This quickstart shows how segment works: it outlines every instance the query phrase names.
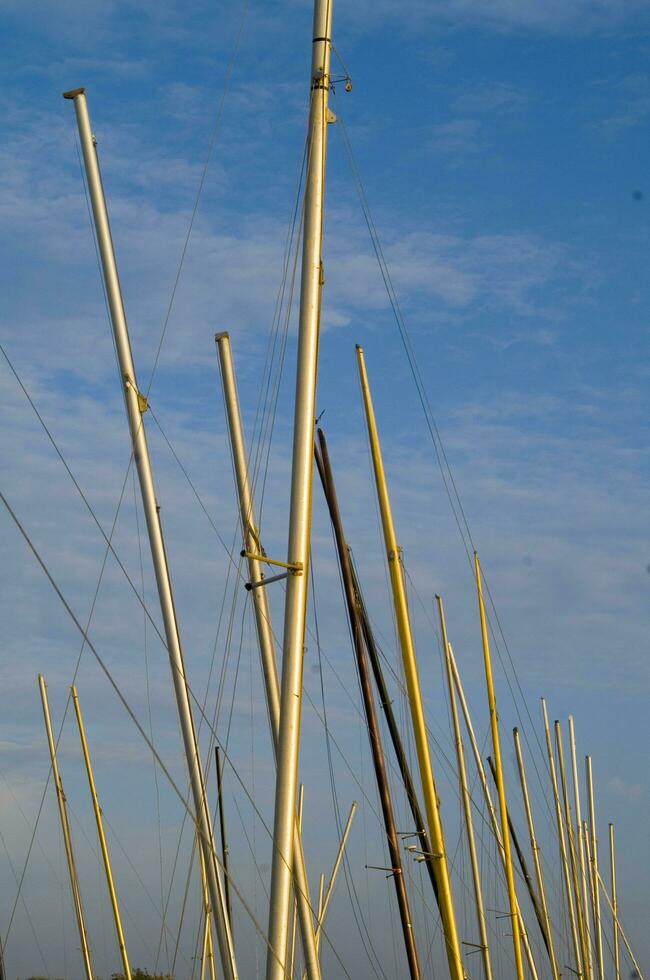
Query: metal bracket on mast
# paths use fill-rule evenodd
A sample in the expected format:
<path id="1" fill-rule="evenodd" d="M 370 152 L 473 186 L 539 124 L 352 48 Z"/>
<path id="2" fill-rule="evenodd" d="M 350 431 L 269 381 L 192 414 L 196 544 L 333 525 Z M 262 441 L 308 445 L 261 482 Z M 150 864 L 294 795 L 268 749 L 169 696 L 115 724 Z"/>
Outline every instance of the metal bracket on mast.
<path id="1" fill-rule="evenodd" d="M 255 554 L 242 550 L 239 554 L 243 557 L 262 562 L 288 569 L 290 573 L 297 575 L 302 574 L 303 570 L 302 562 L 288 563 L 278 560 L 271 559 L 265 555 Z"/>
<path id="2" fill-rule="evenodd" d="M 147 397 L 140 392 L 136 385 L 128 375 L 125 375 L 125 387 L 129 387 L 133 389 L 137 397 L 138 404 L 138 408 L 141 414 L 144 414 L 149 408 Z"/>

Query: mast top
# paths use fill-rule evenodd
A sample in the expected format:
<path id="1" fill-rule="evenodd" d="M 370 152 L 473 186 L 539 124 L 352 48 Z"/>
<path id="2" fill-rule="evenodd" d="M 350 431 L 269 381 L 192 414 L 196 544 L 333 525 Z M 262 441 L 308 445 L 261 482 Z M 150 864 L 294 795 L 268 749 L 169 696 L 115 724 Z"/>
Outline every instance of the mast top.
<path id="1" fill-rule="evenodd" d="M 64 99 L 72 100 L 80 95 L 85 94 L 85 87 L 80 87 L 64 92 L 63 95 Z"/>

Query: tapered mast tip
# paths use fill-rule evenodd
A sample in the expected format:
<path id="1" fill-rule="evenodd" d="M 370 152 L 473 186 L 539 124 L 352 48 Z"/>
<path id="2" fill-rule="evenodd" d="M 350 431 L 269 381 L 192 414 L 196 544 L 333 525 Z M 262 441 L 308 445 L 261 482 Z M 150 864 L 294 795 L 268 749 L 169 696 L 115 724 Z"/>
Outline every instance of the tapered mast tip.
<path id="1" fill-rule="evenodd" d="M 69 100 L 73 100 L 80 95 L 85 94 L 85 87 L 80 87 L 64 92 L 63 94 L 63 98 Z"/>
<path id="2" fill-rule="evenodd" d="M 226 330 L 221 332 L 216 332 L 214 338 L 217 345 L 221 340 L 225 340 L 229 339 L 229 334 Z"/>

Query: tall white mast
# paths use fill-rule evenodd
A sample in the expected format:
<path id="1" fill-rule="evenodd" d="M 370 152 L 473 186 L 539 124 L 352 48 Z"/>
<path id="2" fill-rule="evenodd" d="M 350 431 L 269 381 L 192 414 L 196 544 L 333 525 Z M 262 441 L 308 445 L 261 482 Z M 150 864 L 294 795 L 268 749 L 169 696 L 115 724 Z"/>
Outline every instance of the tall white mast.
<path id="1" fill-rule="evenodd" d="M 193 797 L 197 830 L 204 856 L 208 888 L 216 926 L 223 972 L 225 980 L 237 980 L 238 976 L 231 930 L 226 908 L 223 884 L 216 861 L 211 821 L 186 675 L 160 516 L 160 510 L 156 496 L 143 416 L 148 403 L 138 388 L 106 204 L 102 184 L 95 139 L 92 133 L 84 89 L 80 88 L 63 94 L 65 98 L 73 100 L 75 109 L 114 337 L 136 465 L 141 492 L 172 674 L 173 683 Z"/>
<path id="2" fill-rule="evenodd" d="M 311 527 L 314 433 L 321 295 L 323 280 L 322 248 L 323 216 L 330 74 L 332 0 L 315 0 L 314 10 L 309 122 L 302 261 L 290 514 L 287 561 L 291 567 L 286 590 L 279 734 L 278 742 L 272 866 L 266 980 L 282 980 L 286 975 L 287 951 L 290 913 L 302 695 L 304 647 Z"/>

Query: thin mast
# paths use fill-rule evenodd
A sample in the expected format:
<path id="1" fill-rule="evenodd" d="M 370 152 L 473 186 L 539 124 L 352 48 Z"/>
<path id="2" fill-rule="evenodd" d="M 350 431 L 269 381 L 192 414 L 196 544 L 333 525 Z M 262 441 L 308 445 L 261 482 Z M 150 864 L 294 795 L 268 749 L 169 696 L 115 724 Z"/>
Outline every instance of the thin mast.
<path id="1" fill-rule="evenodd" d="M 217 865 L 211 821 L 184 662 L 158 503 L 156 496 L 143 416 L 148 403 L 138 388 L 106 204 L 102 184 L 95 139 L 92 133 L 84 89 L 76 89 L 63 95 L 74 103 L 104 278 L 132 443 L 133 453 L 137 469 L 161 608 L 176 700 L 193 798 L 196 823 L 204 856 L 211 903 L 217 930 L 224 980 L 238 980 L 233 941 L 226 909 L 223 882 Z"/>
<path id="2" fill-rule="evenodd" d="M 589 967 L 589 953 L 587 945 L 587 931 L 585 925 L 585 910 L 582 905 L 582 891 L 580 886 L 578 861 L 568 789 L 564 758 L 563 744 L 560 721 L 556 719 L 554 726 L 563 802 L 565 823 L 568 838 L 570 862 L 578 924 L 582 949 L 583 969 L 587 980 L 591 980 L 591 973 Z"/>
<path id="3" fill-rule="evenodd" d="M 540 856 L 540 848 L 537 840 L 532 809 L 530 801 L 524 761 L 518 730 L 515 726 L 513 733 L 522 793 L 535 869 L 538 891 L 544 922 L 542 933 L 549 957 L 553 980 L 560 980 L 560 973 L 558 969 L 553 942 L 552 927 L 549 915 Z"/>
<path id="4" fill-rule="evenodd" d="M 478 554 L 474 552 L 474 558 L 480 620 L 492 739 L 496 773 L 496 781 L 499 803 L 506 869 L 506 878 L 511 918 L 516 972 L 518 980 L 524 980 L 524 972 L 521 945 L 519 916 L 507 821 L 507 808 L 505 786 L 502 764 L 495 691 L 494 687 L 489 642 L 482 587 L 482 578 Z"/>
<path id="5" fill-rule="evenodd" d="M 55 788 L 68 867 L 73 901 L 79 934 L 85 975 L 87 980 L 93 980 L 93 968 L 91 954 L 89 946 L 77 873 L 67 812 L 66 799 L 58 766 L 55 741 L 53 736 L 47 691 L 44 676 L 39 674 L 38 679 L 51 762 L 52 775 Z"/>
<path id="6" fill-rule="evenodd" d="M 548 760 L 555 810 L 560 852 L 570 925 L 573 948 L 576 966 L 576 976 L 583 976 L 581 948 L 576 921 L 572 889 L 567 854 L 563 820 L 560 802 L 554 755 L 545 700 L 541 700 Z"/>
<path id="7" fill-rule="evenodd" d="M 222 860 L 224 872 L 224 883 L 226 907 L 230 923 L 231 931 L 233 930 L 232 909 L 230 892 L 229 873 L 229 850 L 227 842 L 224 805 L 223 798 L 223 765 L 219 746 L 215 744 L 215 760 L 217 779 L 218 808 L 222 855 Z"/>
<path id="8" fill-rule="evenodd" d="M 351 829 L 353 820 L 357 809 L 357 803 L 353 800 L 346 824 L 342 835 L 330 878 L 323 900 L 321 913 L 316 931 L 316 937 L 317 947 L 320 948 L 320 941 L 325 919 L 333 893 L 335 884 L 340 868 Z"/>
<path id="9" fill-rule="evenodd" d="M 612 912 L 613 926 L 613 953 L 615 973 L 615 980 L 620 980 L 620 958 L 619 941 L 618 908 L 615 855 L 615 839 L 614 824 L 610 822 L 609 828 L 610 875 L 611 879 Z"/>
<path id="10" fill-rule="evenodd" d="M 443 601 L 437 594 L 436 598 L 440 620 L 444 659 L 448 684 L 449 698 L 461 796 L 471 863 L 476 910 L 480 940 L 480 947 L 486 980 L 492 980 L 492 970 L 483 898 L 478 857 L 473 824 L 471 795 L 469 791 L 465 756 L 450 658 Z"/>
<path id="11" fill-rule="evenodd" d="M 591 838 L 590 844 L 592 872 L 594 884 L 594 929 L 596 944 L 597 963 L 599 980 L 604 980 L 604 964 L 601 926 L 599 889 L 598 884 L 598 844 L 597 840 L 593 783 L 592 763 L 591 756 L 586 756 L 586 774 L 589 811 L 589 819 Z"/>
<path id="12" fill-rule="evenodd" d="M 380 801 L 403 935 L 409 971 L 412 980 L 419 980 L 421 975 L 402 863 L 389 783 L 371 680 L 350 566 L 350 561 L 341 518 L 326 441 L 323 432 L 319 428 L 318 435 L 319 452 L 316 457 L 319 471 L 322 467 L 322 479 L 335 538 L 358 672 L 374 769 Z"/>
<path id="13" fill-rule="evenodd" d="M 569 715 L 568 719 L 572 772 L 574 801 L 580 875 L 580 881 L 582 893 L 582 901 L 584 912 L 584 923 L 587 953 L 587 960 L 585 966 L 588 971 L 589 976 L 593 977 L 593 961 L 589 912 L 589 907 L 587 877 L 587 869 L 585 859 L 585 845 L 582 821 L 580 791 L 577 762 L 575 733 L 573 717 Z"/>
<path id="14" fill-rule="evenodd" d="M 293 980 L 294 976 L 295 954 L 297 927 L 297 900 L 294 896 L 292 925 L 291 928 L 290 951 L 288 977 Z M 302 833 L 302 825 L 304 801 L 304 785 L 300 783 L 298 794 L 297 819 L 297 827 L 300 834 Z"/>
<path id="15" fill-rule="evenodd" d="M 400 645 L 406 681 L 414 735 L 426 810 L 434 874 L 436 879 L 439 905 L 451 980 L 463 980 L 464 974 L 440 809 L 433 772 L 415 651 L 410 623 L 400 550 L 397 541 L 388 492 L 375 417 L 362 348 L 357 346 L 357 357 L 384 537 Z"/>
<path id="16" fill-rule="evenodd" d="M 256 519 L 253 496 L 248 469 L 248 459 L 245 443 L 230 339 L 227 332 L 215 334 L 220 367 L 240 513 L 244 550 L 247 560 L 250 588 L 256 626 L 274 755 L 277 761 L 280 726 L 280 686 L 278 676 L 276 650 L 266 586 L 258 584 L 264 582 L 264 566 L 257 556 L 265 556 Z M 294 831 L 294 884 L 305 963 L 309 980 L 320 980 L 320 969 L 317 952 L 308 880 L 300 830 L 297 821 Z"/>
<path id="17" fill-rule="evenodd" d="M 285 974 L 294 864 L 294 847 L 303 679 L 303 671 L 311 524 L 314 435 L 320 317 L 323 276 L 322 250 L 325 168 L 329 109 L 332 0 L 315 0 L 314 11 L 305 201 L 292 466 L 290 513 L 287 562 L 292 566 L 286 588 L 282 667 L 280 724 L 278 742 L 267 962 L 266 980 L 282 980 Z"/>
<path id="18" fill-rule="evenodd" d="M 640 967 L 636 959 L 621 923 L 617 911 L 618 930 L 626 948 L 633 966 L 639 977 L 634 980 L 644 980 Z M 601 875 L 598 872 L 598 880 L 610 910 L 614 914 L 613 904 Z M 589 842 L 587 836 L 587 851 L 589 848 Z"/>
<path id="19" fill-rule="evenodd" d="M 131 970 L 121 920 L 116 890 L 114 883 L 108 848 L 103 825 L 102 811 L 99 803 L 85 731 L 76 687 L 72 685 L 71 692 L 87 774 L 100 845 L 117 936 L 119 948 L 125 975 L 125 980 L 131 980 Z"/>
<path id="20" fill-rule="evenodd" d="M 492 799 L 484 767 L 460 676 L 451 643 L 449 647 L 450 659 L 457 691 L 477 770 L 481 784 L 494 836 L 497 843 L 505 875 L 505 853 L 501 831 L 495 808 Z M 538 974 L 520 905 L 517 898 L 517 905 L 521 927 L 521 934 L 529 970 L 534 980 L 538 980 Z"/>

